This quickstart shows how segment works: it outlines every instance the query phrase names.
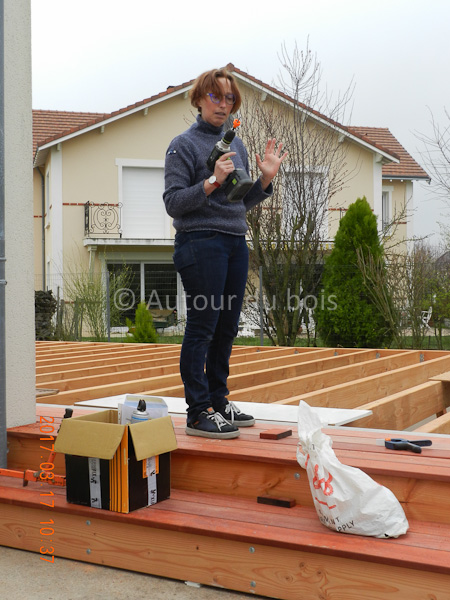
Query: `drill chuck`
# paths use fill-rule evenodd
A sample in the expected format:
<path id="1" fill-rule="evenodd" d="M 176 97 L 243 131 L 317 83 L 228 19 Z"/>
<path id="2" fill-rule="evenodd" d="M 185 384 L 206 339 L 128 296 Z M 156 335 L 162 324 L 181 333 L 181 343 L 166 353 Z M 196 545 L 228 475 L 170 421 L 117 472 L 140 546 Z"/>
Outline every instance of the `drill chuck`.
<path id="1" fill-rule="evenodd" d="M 225 153 L 230 151 L 230 146 L 235 136 L 235 131 L 232 129 L 228 129 L 225 133 L 221 140 L 215 145 L 207 161 L 207 167 L 213 172 L 216 161 Z"/>

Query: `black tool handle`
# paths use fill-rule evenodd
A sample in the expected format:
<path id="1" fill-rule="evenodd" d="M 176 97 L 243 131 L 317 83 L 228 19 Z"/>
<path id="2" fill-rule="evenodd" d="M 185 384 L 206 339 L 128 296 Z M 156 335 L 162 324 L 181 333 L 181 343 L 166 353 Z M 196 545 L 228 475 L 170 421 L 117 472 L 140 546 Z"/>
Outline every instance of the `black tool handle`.
<path id="1" fill-rule="evenodd" d="M 400 450 L 408 450 L 416 453 L 420 453 L 423 451 L 422 450 L 420 446 L 410 442 L 406 441 L 401 441 L 399 442 L 394 442 L 394 445 L 395 449 Z"/>
<path id="2" fill-rule="evenodd" d="M 411 440 L 412 443 L 419 446 L 423 447 L 432 445 L 432 441 L 430 440 Z"/>

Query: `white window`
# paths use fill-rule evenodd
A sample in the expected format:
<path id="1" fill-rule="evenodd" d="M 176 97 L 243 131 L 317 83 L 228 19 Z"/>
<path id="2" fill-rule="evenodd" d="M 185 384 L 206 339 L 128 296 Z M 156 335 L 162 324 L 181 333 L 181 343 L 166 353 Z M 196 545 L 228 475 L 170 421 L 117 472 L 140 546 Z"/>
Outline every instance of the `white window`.
<path id="1" fill-rule="evenodd" d="M 121 226 L 123 238 L 144 239 L 163 239 L 169 237 L 169 221 L 162 198 L 164 187 L 164 169 L 162 161 L 133 161 L 119 160 L 115 162 L 119 167 L 119 201 L 121 205 Z"/>
<path id="2" fill-rule="evenodd" d="M 387 233 L 390 224 L 392 219 L 392 187 L 383 187 L 382 192 L 382 213 L 381 217 L 382 231 Z"/>
<path id="3" fill-rule="evenodd" d="M 47 169 L 45 177 L 44 193 L 45 207 L 44 206 L 45 213 L 43 216 L 45 225 L 46 224 L 48 224 L 50 220 L 50 214 L 49 216 L 50 206 L 50 174 L 48 169 Z"/>
<path id="4" fill-rule="evenodd" d="M 173 262 L 161 263 L 152 263 L 144 261 L 134 261 L 136 262 L 120 263 L 108 262 L 107 267 L 112 279 L 126 267 L 127 275 L 127 288 L 123 294 L 117 296 L 121 311 L 122 324 L 127 317 L 133 320 L 137 305 L 141 302 L 145 302 L 149 309 L 176 309 L 179 313 L 178 298 L 179 293 L 177 275 Z"/>

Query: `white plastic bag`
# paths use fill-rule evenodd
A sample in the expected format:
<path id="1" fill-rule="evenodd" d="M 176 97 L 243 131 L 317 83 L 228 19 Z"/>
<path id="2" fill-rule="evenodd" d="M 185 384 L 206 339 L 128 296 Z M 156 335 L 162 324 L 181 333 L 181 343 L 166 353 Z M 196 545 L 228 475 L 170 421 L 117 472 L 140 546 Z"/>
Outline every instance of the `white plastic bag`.
<path id="1" fill-rule="evenodd" d="M 391 491 L 376 482 L 359 469 L 342 464 L 337 458 L 332 448 L 332 439 L 322 432 L 320 419 L 305 402 L 301 401 L 299 406 L 298 423 L 299 445 L 297 449 L 297 459 L 301 467 L 307 471 L 311 492 L 319 519 L 328 528 L 341 532 L 382 538 L 397 537 L 407 532 L 409 525 L 401 505 Z"/>

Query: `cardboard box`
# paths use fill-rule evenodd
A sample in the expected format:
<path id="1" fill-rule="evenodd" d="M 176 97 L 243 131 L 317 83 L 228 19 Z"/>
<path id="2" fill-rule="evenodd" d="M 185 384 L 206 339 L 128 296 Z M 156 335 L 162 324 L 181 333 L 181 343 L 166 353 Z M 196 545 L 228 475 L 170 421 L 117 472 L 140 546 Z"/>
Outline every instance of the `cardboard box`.
<path id="1" fill-rule="evenodd" d="M 118 423 L 118 412 L 114 410 L 107 410 L 63 420 L 55 444 L 55 452 L 65 453 L 67 498 L 67 502 L 79 504 L 125 513 L 162 501 L 170 496 L 170 452 L 176 449 L 177 445 L 172 422 L 169 416 L 129 425 Z"/>

